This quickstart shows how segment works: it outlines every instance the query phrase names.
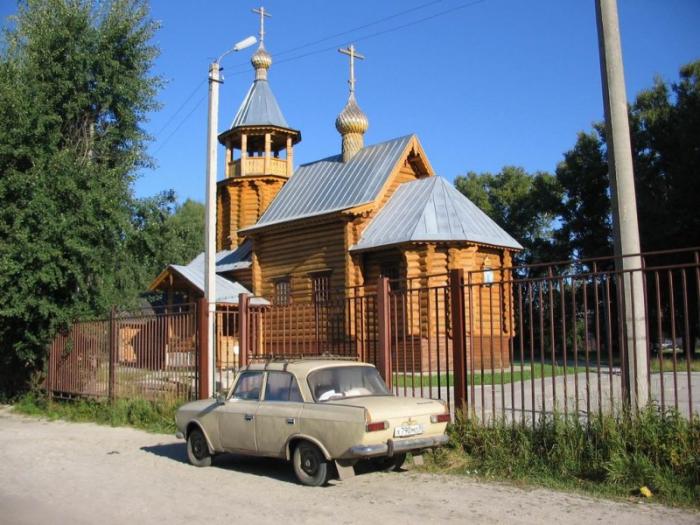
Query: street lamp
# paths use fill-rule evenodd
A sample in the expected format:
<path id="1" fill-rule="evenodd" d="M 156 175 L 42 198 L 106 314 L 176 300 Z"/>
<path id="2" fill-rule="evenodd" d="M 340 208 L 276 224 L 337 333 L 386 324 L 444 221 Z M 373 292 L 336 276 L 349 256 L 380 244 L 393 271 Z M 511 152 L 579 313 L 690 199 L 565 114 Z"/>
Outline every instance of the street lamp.
<path id="1" fill-rule="evenodd" d="M 216 221 L 216 181 L 217 159 L 217 141 L 219 90 L 219 85 L 223 80 L 220 75 L 220 62 L 228 54 L 242 50 L 255 44 L 257 39 L 253 36 L 249 36 L 235 45 L 210 64 L 209 71 L 209 93 L 208 116 L 206 180 L 205 205 L 206 210 L 205 233 L 205 296 L 207 303 L 207 361 L 210 367 L 207 383 L 208 387 L 208 397 L 213 396 L 215 366 L 214 343 L 214 328 L 216 304 L 215 276 L 216 276 L 215 266 L 216 248 L 215 243 Z"/>

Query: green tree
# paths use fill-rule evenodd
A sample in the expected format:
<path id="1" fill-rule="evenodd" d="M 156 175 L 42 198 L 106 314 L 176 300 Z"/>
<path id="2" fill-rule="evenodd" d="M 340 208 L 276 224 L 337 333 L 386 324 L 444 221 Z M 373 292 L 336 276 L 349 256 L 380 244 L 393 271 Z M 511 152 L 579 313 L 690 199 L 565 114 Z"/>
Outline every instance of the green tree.
<path id="1" fill-rule="evenodd" d="M 169 264 L 187 264 L 198 254 L 204 250 L 204 233 L 205 211 L 203 204 L 188 199 L 182 205 L 178 204 L 174 191 L 166 191 L 154 197 L 136 200 L 132 204 L 131 216 L 132 228 L 122 253 L 122 265 L 119 275 L 123 301 L 122 306 L 130 306 L 140 295 L 154 278 Z"/>
<path id="2" fill-rule="evenodd" d="M 552 238 L 554 215 L 561 199 L 561 192 L 555 178 L 550 173 L 540 172 L 529 174 L 521 167 L 506 166 L 498 174 L 470 172 L 455 179 L 456 188 L 487 214 L 500 226 L 523 245 L 525 249 L 522 253 L 516 256 L 516 263 L 529 263 L 540 262 L 556 256 L 553 250 Z"/>
<path id="3" fill-rule="evenodd" d="M 150 42 L 157 25 L 148 18 L 147 4 L 140 0 L 115 0 L 100 2 L 84 0 L 29 0 L 22 2 L 12 24 L 5 30 L 0 48 L 0 252 L 0 367 L 0 391 L 12 392 L 21 386 L 29 373 L 42 363 L 45 345 L 57 328 L 78 316 L 103 312 L 121 296 L 118 280 L 120 257 L 131 229 L 131 184 L 138 169 L 150 164 L 144 148 L 147 137 L 141 125 L 148 111 L 156 107 L 154 96 L 161 82 L 148 72 L 158 51 Z"/>
<path id="4" fill-rule="evenodd" d="M 679 82 L 668 84 L 657 78 L 652 87 L 639 93 L 630 108 L 630 123 L 640 235 L 642 250 L 647 251 L 688 247 L 700 245 L 700 211 L 697 205 L 697 197 L 700 193 L 700 79 L 700 61 L 681 67 Z M 561 229 L 555 234 L 561 251 L 568 251 L 569 256 L 594 257 L 612 254 L 612 221 L 605 133 L 603 125 L 599 123 L 591 133 L 580 133 L 574 148 L 566 153 L 556 172 L 557 180 L 565 192 L 561 207 Z"/>
<path id="5" fill-rule="evenodd" d="M 576 143 L 573 149 L 564 153 L 564 159 L 556 168 L 556 178 L 563 191 L 563 197 L 559 206 L 560 227 L 554 235 L 559 253 L 566 258 L 580 258 L 599 257 L 612 255 L 612 228 L 610 192 L 607 161 L 605 155 L 602 129 L 598 126 L 592 133 L 579 133 Z"/>

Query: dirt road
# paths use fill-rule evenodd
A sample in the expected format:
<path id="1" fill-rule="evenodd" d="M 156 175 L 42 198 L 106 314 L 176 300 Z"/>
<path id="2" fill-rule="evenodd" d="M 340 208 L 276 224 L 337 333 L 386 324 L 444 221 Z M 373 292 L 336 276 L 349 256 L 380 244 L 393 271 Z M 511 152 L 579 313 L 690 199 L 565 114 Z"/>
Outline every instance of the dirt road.
<path id="1" fill-rule="evenodd" d="M 183 442 L 166 435 L 155 435 L 131 429 L 38 420 L 15 415 L 6 407 L 0 407 L 0 522 L 6 524 L 63 523 L 137 524 L 144 523 L 254 523 L 363 523 L 441 523 L 449 521 L 461 523 L 606 523 L 642 525 L 648 523 L 700 524 L 700 513 L 665 508 L 657 505 L 608 502 L 543 490 L 525 490 L 503 485 L 480 483 L 463 478 L 426 475 L 409 472 L 367 474 L 323 488 L 308 488 L 297 485 L 287 463 L 227 456 L 219 458 L 215 467 L 200 470 L 186 464 Z"/>

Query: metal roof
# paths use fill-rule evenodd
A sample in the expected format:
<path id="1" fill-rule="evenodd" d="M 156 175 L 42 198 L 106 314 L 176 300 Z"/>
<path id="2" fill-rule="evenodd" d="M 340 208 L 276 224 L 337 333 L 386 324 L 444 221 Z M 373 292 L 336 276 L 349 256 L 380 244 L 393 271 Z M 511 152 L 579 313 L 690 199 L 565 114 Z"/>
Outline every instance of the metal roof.
<path id="1" fill-rule="evenodd" d="M 283 115 L 275 97 L 266 79 L 256 79 L 253 83 L 245 97 L 231 125 L 231 129 L 243 126 L 252 126 L 271 125 L 284 128 L 289 128 L 286 120 Z"/>
<path id="2" fill-rule="evenodd" d="M 521 250 L 522 246 L 451 184 L 437 176 L 401 184 L 364 231 L 359 242 L 349 250 L 357 251 L 408 242 L 431 241 L 468 241 Z"/>
<path id="3" fill-rule="evenodd" d="M 237 282 L 231 281 L 217 274 L 215 282 L 216 292 L 216 303 L 238 304 L 239 294 L 246 293 L 252 295 L 250 291 Z M 169 268 L 178 274 L 203 293 L 205 280 L 203 265 L 190 265 L 186 266 L 176 265 L 169 265 Z M 251 304 L 269 304 L 268 301 L 261 298 L 251 298 Z"/>
<path id="4" fill-rule="evenodd" d="M 251 260 L 252 254 L 252 241 L 247 240 L 234 250 L 224 250 L 217 252 L 215 260 L 216 262 L 216 272 L 220 273 L 249 268 L 252 264 Z M 203 267 L 205 254 L 201 252 L 186 266 L 194 266 Z"/>
<path id="5" fill-rule="evenodd" d="M 408 135 L 363 148 L 347 162 L 342 162 L 342 155 L 337 155 L 300 166 L 286 183 L 260 219 L 254 226 L 240 231 L 245 232 L 273 224 L 325 214 L 373 202 L 410 142 L 414 139 L 415 135 Z"/>

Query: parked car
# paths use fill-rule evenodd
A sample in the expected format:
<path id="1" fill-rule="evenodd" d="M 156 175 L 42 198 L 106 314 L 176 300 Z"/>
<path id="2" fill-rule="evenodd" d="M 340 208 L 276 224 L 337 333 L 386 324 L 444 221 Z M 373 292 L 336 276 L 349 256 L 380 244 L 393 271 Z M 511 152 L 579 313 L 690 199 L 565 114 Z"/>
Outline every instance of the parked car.
<path id="1" fill-rule="evenodd" d="M 215 454 L 227 452 L 279 458 L 291 461 L 297 478 L 303 484 L 313 486 L 324 485 L 336 472 L 340 479 L 353 475 L 353 466 L 360 460 L 370 460 L 383 469 L 399 469 L 409 452 L 415 455 L 447 443 L 445 429 L 450 417 L 445 404 L 441 401 L 418 398 L 400 398 L 392 395 L 374 366 L 349 360 L 316 359 L 272 359 L 251 364 L 240 371 L 226 396 L 187 403 L 176 412 L 177 436 L 186 439 L 188 460 L 195 466 L 209 466 Z"/>

